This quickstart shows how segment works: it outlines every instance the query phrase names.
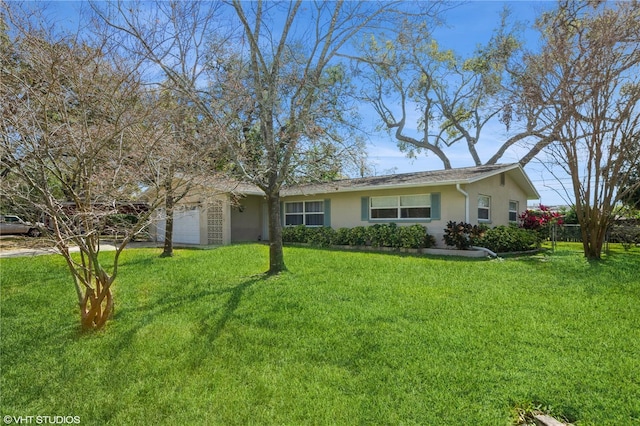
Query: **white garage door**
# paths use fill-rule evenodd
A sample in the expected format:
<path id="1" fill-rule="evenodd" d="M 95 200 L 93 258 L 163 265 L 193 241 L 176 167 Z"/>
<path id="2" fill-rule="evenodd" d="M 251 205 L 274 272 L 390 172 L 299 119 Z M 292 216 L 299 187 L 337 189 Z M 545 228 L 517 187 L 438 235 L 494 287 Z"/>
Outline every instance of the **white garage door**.
<path id="1" fill-rule="evenodd" d="M 176 209 L 174 213 L 173 243 L 196 244 L 200 244 L 200 209 L 197 207 L 187 208 L 181 209 Z M 160 242 L 164 241 L 165 226 L 166 224 L 165 220 L 160 220 L 157 225 L 158 233 L 157 237 Z"/>

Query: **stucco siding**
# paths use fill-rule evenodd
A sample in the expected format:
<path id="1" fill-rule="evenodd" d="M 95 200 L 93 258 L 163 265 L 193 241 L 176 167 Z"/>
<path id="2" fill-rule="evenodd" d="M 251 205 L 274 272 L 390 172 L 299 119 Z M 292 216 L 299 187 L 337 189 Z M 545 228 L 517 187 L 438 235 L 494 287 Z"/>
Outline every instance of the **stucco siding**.
<path id="1" fill-rule="evenodd" d="M 263 197 L 253 196 L 248 196 L 239 200 L 240 205 L 231 207 L 231 242 L 242 242 L 257 241 L 262 238 L 262 209 Z"/>
<path id="2" fill-rule="evenodd" d="M 334 229 L 345 228 L 352 228 L 358 226 L 369 226 L 379 223 L 386 223 L 393 222 L 401 226 L 406 226 L 418 223 L 426 227 L 428 233 L 435 237 L 438 245 L 443 245 L 442 238 L 446 224 L 449 220 L 463 221 L 465 208 L 464 196 L 453 187 L 449 186 L 435 186 L 431 187 L 423 187 L 366 191 L 286 197 L 282 202 L 311 201 L 318 201 L 330 199 L 331 217 L 331 225 Z M 399 195 L 417 195 L 420 194 L 440 194 L 440 210 L 439 219 L 427 220 L 400 219 L 394 220 L 388 220 L 362 219 L 362 197 L 369 197 Z"/>
<path id="3" fill-rule="evenodd" d="M 363 191 L 359 192 L 348 192 L 285 197 L 282 202 L 315 201 L 330 200 L 330 209 L 331 225 L 334 229 L 345 228 L 352 228 L 358 226 L 368 226 L 378 223 L 386 223 L 393 222 L 401 226 L 411 225 L 417 223 L 421 224 L 427 228 L 427 232 L 435 237 L 437 246 L 443 246 L 444 229 L 449 221 L 464 222 L 475 224 L 485 223 L 491 227 L 509 224 L 509 201 L 515 201 L 518 205 L 518 213 L 526 207 L 527 199 L 525 192 L 507 175 L 503 177 L 498 175 L 467 185 L 461 185 L 460 189 L 468 194 L 469 200 L 469 217 L 466 218 L 465 196 L 452 185 Z M 416 195 L 419 194 L 440 194 L 440 212 L 438 219 L 424 220 L 403 219 L 391 220 L 380 220 L 370 219 L 362 220 L 362 198 L 393 195 Z M 490 196 L 490 217 L 488 221 L 478 220 L 478 199 L 480 195 Z"/>
<path id="4" fill-rule="evenodd" d="M 506 174 L 503 181 L 500 175 L 496 175 L 487 179 L 468 185 L 468 189 L 470 206 L 470 223 L 475 224 L 483 223 L 492 227 L 509 224 L 509 201 L 515 201 L 518 205 L 518 214 L 526 209 L 527 203 L 527 198 L 525 192 Z M 490 217 L 488 221 L 478 219 L 478 199 L 480 195 L 490 196 Z"/>
<path id="5" fill-rule="evenodd" d="M 345 179 L 333 182 L 304 185 L 284 189 L 281 194 L 283 223 L 325 224 L 335 229 L 394 222 L 400 226 L 418 223 L 426 227 L 429 234 L 434 236 L 439 247 L 444 245 L 442 238 L 446 225 L 449 221 L 466 222 L 473 224 L 484 223 L 492 227 L 509 224 L 510 213 L 513 220 L 526 208 L 528 200 L 539 196 L 521 167 L 516 164 L 506 165 L 494 165 L 412 173 L 356 179 Z M 264 194 L 255 186 L 237 183 L 232 185 L 199 188 L 180 201 L 180 205 L 196 207 L 199 212 L 200 244 L 226 244 L 234 242 L 268 240 L 267 212 Z M 395 216 L 398 212 L 404 216 L 423 216 L 428 213 L 424 210 L 428 205 L 423 197 L 382 200 L 372 200 L 372 197 L 431 194 L 431 218 L 397 219 L 370 219 L 373 213 L 379 216 Z M 490 197 L 489 219 L 479 221 L 478 202 L 480 196 Z M 231 190 L 236 194 L 246 194 L 239 199 L 240 205 L 232 202 Z M 300 205 L 291 206 L 287 214 L 286 202 L 310 202 Z M 510 210 L 510 202 L 517 204 L 516 212 Z M 372 201 L 377 204 L 375 211 L 369 207 Z M 486 206 L 481 212 L 487 213 Z"/>

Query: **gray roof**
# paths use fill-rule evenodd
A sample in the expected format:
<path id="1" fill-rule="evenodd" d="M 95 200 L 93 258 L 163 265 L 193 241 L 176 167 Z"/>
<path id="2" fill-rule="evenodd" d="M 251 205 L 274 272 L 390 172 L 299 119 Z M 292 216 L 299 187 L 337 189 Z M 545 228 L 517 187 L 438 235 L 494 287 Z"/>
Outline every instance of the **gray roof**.
<path id="1" fill-rule="evenodd" d="M 243 195 L 255 195 L 264 196 L 265 194 L 259 187 L 254 184 L 246 182 L 239 181 L 234 179 L 226 178 L 216 178 L 211 182 L 211 186 L 215 188 L 222 193 L 229 193 Z"/>
<path id="2" fill-rule="evenodd" d="M 462 184 L 468 184 L 502 173 L 506 173 L 515 180 L 527 195 L 528 199 L 538 199 L 540 196 L 522 168 L 518 163 L 507 164 L 487 165 L 471 167 L 409 173 L 339 180 L 324 183 L 310 184 L 284 188 L 281 192 L 282 196 L 326 194 L 336 192 L 350 192 L 377 189 L 383 189 L 449 185 Z"/>

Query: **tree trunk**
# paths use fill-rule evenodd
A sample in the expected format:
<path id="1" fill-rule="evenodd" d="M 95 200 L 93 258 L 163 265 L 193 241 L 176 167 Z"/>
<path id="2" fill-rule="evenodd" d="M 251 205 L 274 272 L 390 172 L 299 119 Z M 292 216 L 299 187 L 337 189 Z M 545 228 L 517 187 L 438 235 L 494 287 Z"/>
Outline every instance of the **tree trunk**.
<path id="1" fill-rule="evenodd" d="M 585 257 L 590 260 L 600 260 L 608 226 L 608 221 L 604 221 L 594 209 L 591 209 L 587 216 L 588 220 L 579 220 L 583 245 L 583 249 Z"/>
<path id="2" fill-rule="evenodd" d="M 600 223 L 597 228 L 592 230 L 592 237 L 590 245 L 590 250 L 588 254 L 587 253 L 587 258 L 595 260 L 601 260 L 602 252 L 606 238 L 607 230 L 609 226 L 607 221 L 607 223 Z"/>
<path id="3" fill-rule="evenodd" d="M 602 247 L 604 242 L 598 235 L 590 234 L 585 241 L 583 239 L 583 248 L 585 257 L 590 260 L 600 260 L 601 258 Z"/>
<path id="4" fill-rule="evenodd" d="M 174 214 L 174 202 L 173 195 L 169 184 L 167 187 L 167 192 L 165 202 L 165 212 L 166 216 L 165 223 L 165 231 L 163 252 L 161 253 L 160 257 L 173 257 L 173 236 Z"/>
<path id="5" fill-rule="evenodd" d="M 286 270 L 286 266 L 284 261 L 282 235 L 281 215 L 280 206 L 280 200 L 279 193 L 267 195 L 268 210 L 269 212 L 269 233 L 270 247 L 269 252 L 270 260 L 268 274 L 271 275 L 277 274 Z"/>
<path id="6" fill-rule="evenodd" d="M 96 289 L 87 289 L 84 297 L 80 304 L 81 323 L 83 330 L 87 331 L 103 329 L 108 319 L 113 315 L 114 307 L 113 298 L 111 293 L 109 280 L 104 281 L 106 277 L 96 279 Z"/>

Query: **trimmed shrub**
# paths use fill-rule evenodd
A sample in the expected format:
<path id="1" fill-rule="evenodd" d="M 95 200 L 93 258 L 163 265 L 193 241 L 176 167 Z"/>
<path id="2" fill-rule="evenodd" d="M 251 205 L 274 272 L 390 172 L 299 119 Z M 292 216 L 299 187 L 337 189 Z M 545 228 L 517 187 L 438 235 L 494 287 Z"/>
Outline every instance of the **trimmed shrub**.
<path id="1" fill-rule="evenodd" d="M 402 248 L 429 248 L 434 246 L 436 242 L 434 237 L 428 234 L 426 228 L 421 225 L 416 224 L 410 226 L 398 228 L 400 244 Z"/>
<path id="2" fill-rule="evenodd" d="M 497 253 L 513 252 L 530 250 L 536 248 L 538 244 L 537 231 L 525 229 L 512 226 L 498 226 L 485 232 L 482 238 L 478 239 L 473 245 L 484 247 Z"/>
<path id="3" fill-rule="evenodd" d="M 296 226 L 290 226 L 282 228 L 282 234 L 283 242 L 294 243 L 307 243 L 308 234 L 307 230 L 310 229 L 303 225 L 298 225 Z"/>
<path id="4" fill-rule="evenodd" d="M 427 233 L 426 227 L 418 224 L 403 227 L 393 223 L 387 224 L 378 224 L 367 227 L 360 226 L 352 228 L 341 228 L 336 231 L 330 227 L 306 227 L 302 225 L 283 228 L 283 242 L 290 243 L 306 243 L 317 246 L 341 245 L 401 248 L 427 248 L 435 245 L 435 238 Z"/>
<path id="5" fill-rule="evenodd" d="M 335 240 L 336 232 L 333 228 L 329 227 L 312 227 L 307 230 L 307 242 L 312 245 L 321 247 L 325 247 L 334 244 Z"/>
<path id="6" fill-rule="evenodd" d="M 367 229 L 363 226 L 358 226 L 351 229 L 349 233 L 348 242 L 350 246 L 356 246 L 367 245 L 368 241 L 368 234 Z"/>
<path id="7" fill-rule="evenodd" d="M 351 229 L 349 228 L 341 228 L 336 231 L 333 244 L 338 245 L 349 245 L 349 240 Z"/>
<path id="8" fill-rule="evenodd" d="M 398 228 L 394 222 L 389 224 L 376 224 L 368 227 L 367 231 L 369 244 L 375 247 L 399 247 Z"/>

